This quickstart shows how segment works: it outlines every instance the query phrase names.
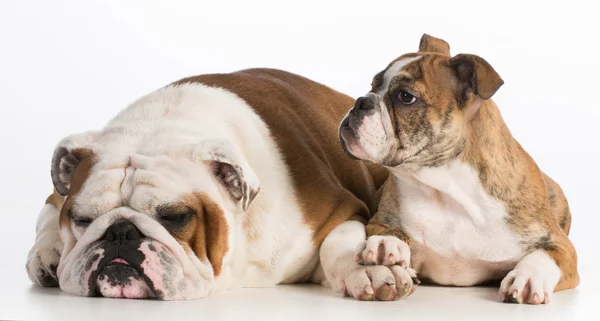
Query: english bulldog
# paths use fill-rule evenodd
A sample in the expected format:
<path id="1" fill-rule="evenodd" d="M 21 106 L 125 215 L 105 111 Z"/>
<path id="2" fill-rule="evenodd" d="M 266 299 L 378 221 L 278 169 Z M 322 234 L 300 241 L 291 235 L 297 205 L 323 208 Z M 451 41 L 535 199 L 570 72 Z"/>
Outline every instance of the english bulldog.
<path id="1" fill-rule="evenodd" d="M 414 270 L 421 280 L 442 285 L 468 286 L 500 280 L 500 296 L 502 301 L 535 304 L 548 303 L 554 291 L 575 288 L 579 283 L 576 252 L 568 237 L 571 224 L 571 216 L 565 196 L 559 185 L 541 171 L 534 161 L 511 134 L 492 98 L 504 82 L 491 65 L 481 57 L 469 54 L 451 56 L 448 43 L 425 34 L 421 40 L 418 52 L 406 54 L 393 61 L 373 78 L 371 91 L 358 99 L 341 123 L 339 133 L 343 147 L 351 157 L 381 164 L 391 172 L 381 191 L 381 201 L 376 213 L 367 226 L 368 240 L 358 249 L 357 262 L 389 266 L 400 265 Z"/>
<path id="2" fill-rule="evenodd" d="M 29 254 L 26 267 L 32 281 L 43 286 L 57 286 L 74 295 L 122 298 L 153 298 L 167 300 L 197 299 L 223 290 L 240 287 L 268 287 L 283 283 L 314 282 L 361 300 L 391 300 L 409 295 L 416 287 L 413 271 L 397 266 L 363 266 L 355 262 L 355 249 L 366 239 L 365 225 L 376 205 L 375 193 L 388 175 L 383 167 L 350 161 L 338 144 L 338 125 L 353 99 L 318 83 L 287 72 L 269 69 L 251 69 L 228 74 L 203 75 L 180 80 L 138 99 L 117 115 L 103 129 L 68 136 L 57 145 L 51 161 L 51 174 L 54 190 L 39 215 L 36 240 Z"/>

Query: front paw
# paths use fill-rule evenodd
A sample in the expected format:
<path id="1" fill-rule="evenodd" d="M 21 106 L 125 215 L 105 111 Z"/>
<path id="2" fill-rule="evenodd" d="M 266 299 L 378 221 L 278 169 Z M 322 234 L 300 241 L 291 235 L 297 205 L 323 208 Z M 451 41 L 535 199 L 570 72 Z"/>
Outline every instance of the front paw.
<path id="1" fill-rule="evenodd" d="M 505 302 L 535 304 L 545 304 L 549 303 L 555 287 L 560 277 L 560 270 L 554 261 L 547 254 L 542 251 L 538 250 L 524 257 L 513 270 L 508 273 L 501 283 L 500 292 L 501 299 Z"/>
<path id="2" fill-rule="evenodd" d="M 503 279 L 500 290 L 501 300 L 504 302 L 512 303 L 543 304 L 549 303 L 550 296 L 553 292 L 546 289 L 542 278 L 537 278 L 523 270 L 519 271 L 513 270 Z"/>
<path id="3" fill-rule="evenodd" d="M 406 297 L 413 293 L 421 282 L 417 279 L 415 271 L 409 268 L 407 269 L 397 265 L 391 266 L 371 266 L 357 265 L 340 279 L 336 290 L 343 293 L 346 296 L 351 296 L 362 301 L 391 301 Z"/>
<path id="4" fill-rule="evenodd" d="M 44 287 L 54 287 L 58 286 L 58 279 L 56 274 L 56 270 L 60 260 L 60 252 L 61 244 L 60 240 L 46 239 L 42 238 L 35 243 L 28 255 L 26 266 L 29 278 L 35 283 Z"/>
<path id="5" fill-rule="evenodd" d="M 384 265 L 388 266 L 399 265 L 405 268 L 410 267 L 410 257 L 411 253 L 410 248 L 407 243 L 394 236 L 381 236 L 375 235 L 370 237 L 359 246 L 356 256 L 356 262 L 360 264 L 369 265 Z"/>

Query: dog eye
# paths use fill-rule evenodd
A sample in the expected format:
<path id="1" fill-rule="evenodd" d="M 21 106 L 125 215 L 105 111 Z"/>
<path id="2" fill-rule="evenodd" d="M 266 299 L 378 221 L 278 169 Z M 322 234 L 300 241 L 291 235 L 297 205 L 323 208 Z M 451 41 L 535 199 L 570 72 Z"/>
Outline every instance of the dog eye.
<path id="1" fill-rule="evenodd" d="M 163 224 L 168 225 L 172 227 L 187 224 L 190 220 L 195 214 L 195 210 L 187 206 L 177 204 L 179 205 L 174 205 L 160 206 L 157 209 L 157 214 L 158 218 Z"/>
<path id="2" fill-rule="evenodd" d="M 187 213 L 183 213 L 181 214 L 161 214 L 159 217 L 160 220 L 165 222 L 174 223 L 182 222 L 190 215 Z"/>
<path id="3" fill-rule="evenodd" d="M 85 228 L 89 226 L 91 224 L 92 220 L 91 218 L 81 217 L 75 217 L 77 218 L 73 218 L 73 222 L 76 226 Z"/>
<path id="4" fill-rule="evenodd" d="M 397 96 L 397 99 L 402 103 L 406 105 L 411 105 L 415 103 L 417 99 L 416 97 L 409 93 L 405 91 L 400 91 Z"/>

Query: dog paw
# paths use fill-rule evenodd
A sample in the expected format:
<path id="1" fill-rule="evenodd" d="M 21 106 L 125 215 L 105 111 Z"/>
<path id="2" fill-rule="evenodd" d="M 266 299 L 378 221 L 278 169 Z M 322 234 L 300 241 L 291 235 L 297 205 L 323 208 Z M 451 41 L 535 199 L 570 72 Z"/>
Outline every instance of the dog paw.
<path id="1" fill-rule="evenodd" d="M 399 265 L 404 268 L 410 267 L 410 257 L 411 253 L 410 248 L 407 243 L 394 236 L 379 236 L 375 235 L 370 237 L 358 247 L 356 258 L 356 262 L 365 265 L 383 265 L 388 266 Z"/>
<path id="2" fill-rule="evenodd" d="M 29 278 L 35 283 L 44 287 L 54 287 L 58 286 L 58 280 L 56 272 L 60 259 L 60 252 L 61 242 L 56 240 L 40 239 L 33 246 L 28 255 L 26 267 Z"/>
<path id="3" fill-rule="evenodd" d="M 391 301 L 403 298 L 408 296 L 414 292 L 420 282 L 416 276 L 415 271 L 409 268 L 407 269 L 397 265 L 391 266 L 371 266 L 357 265 L 352 269 L 338 281 L 337 291 L 344 293 L 345 296 L 350 296 L 362 301 Z"/>
<path id="4" fill-rule="evenodd" d="M 501 283 L 500 292 L 502 302 L 533 304 L 545 304 L 549 303 L 554 289 L 560 277 L 560 270 L 554 261 L 548 257 L 545 253 L 536 251 L 527 256 L 516 266 L 514 270 L 510 271 Z"/>

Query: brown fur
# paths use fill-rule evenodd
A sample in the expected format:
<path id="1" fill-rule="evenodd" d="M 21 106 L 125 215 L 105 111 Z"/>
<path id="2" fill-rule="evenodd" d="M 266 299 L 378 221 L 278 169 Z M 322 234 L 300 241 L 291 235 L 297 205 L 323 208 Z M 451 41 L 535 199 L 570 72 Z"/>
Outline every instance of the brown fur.
<path id="1" fill-rule="evenodd" d="M 440 53 L 446 55 L 450 55 L 450 49 L 449 44 L 445 41 L 441 39 L 425 34 L 421 37 L 419 48 L 419 52 L 435 52 Z"/>
<path id="2" fill-rule="evenodd" d="M 355 215 L 368 219 L 376 205 L 373 196 L 387 176 L 387 171 L 376 165 L 366 165 L 358 161 L 350 160 L 343 152 L 338 142 L 337 128 L 344 115 L 353 104 L 353 99 L 322 85 L 297 75 L 278 70 L 268 69 L 251 69 L 229 74 L 203 75 L 184 79 L 175 83 L 199 82 L 211 86 L 226 88 L 245 100 L 267 124 L 276 143 L 283 155 L 290 171 L 298 198 L 301 203 L 306 222 L 315 230 L 314 239 L 315 244 L 320 244 L 325 237 L 335 226 Z"/>
<path id="3" fill-rule="evenodd" d="M 480 57 L 463 54 L 451 57 L 443 44 L 426 36 L 421 42 L 422 58 L 406 66 L 398 77 L 392 81 L 386 99 L 391 104 L 394 126 L 406 145 L 419 145 L 419 150 L 408 157 L 392 149 L 387 165 L 393 166 L 400 163 L 420 167 L 439 166 L 456 157 L 476 169 L 481 183 L 489 194 L 504 204 L 508 214 L 507 222 L 513 231 L 517 234 L 526 253 L 540 249 L 546 251 L 557 263 L 563 273 L 555 291 L 576 287 L 579 282 L 576 251 L 567 236 L 571 226 L 571 217 L 566 199 L 560 187 L 539 169 L 534 161 L 512 136 L 495 104 L 489 99 L 502 84 L 502 80 L 489 64 Z M 395 212 L 398 206 L 394 197 L 403 191 L 397 191 L 391 177 L 384 186 L 383 194 L 378 211 L 367 227 L 368 235 L 394 235 L 410 244 L 410 239 L 402 229 L 402 222 Z M 409 107 L 395 106 L 393 98 L 400 88 L 408 90 L 420 99 L 419 105 Z M 398 149 L 407 147 L 398 142 Z M 398 59 L 416 55 L 408 54 Z M 374 80 L 374 85 L 382 82 Z"/>
<path id="4" fill-rule="evenodd" d="M 189 245 L 198 258 L 209 260 L 213 268 L 215 276 L 219 275 L 221 271 L 223 258 L 228 249 L 228 230 L 222 209 L 208 197 L 202 193 L 192 193 L 182 199 L 182 204 L 185 204 L 195 211 L 195 215 L 192 221 L 181 231 L 170 231 L 182 245 L 190 244 Z"/>
<path id="5" fill-rule="evenodd" d="M 68 193 L 63 204 L 60 208 L 60 213 L 59 226 L 62 228 L 71 228 L 70 220 L 72 219 L 72 214 L 71 210 L 74 199 L 77 195 L 90 174 L 92 168 L 97 161 L 93 152 L 88 149 L 75 149 L 72 153 L 79 161 L 73 173 Z"/>
<path id="6" fill-rule="evenodd" d="M 45 204 L 50 204 L 54 206 L 58 209 L 62 209 L 61 208 L 64 202 L 64 198 L 61 196 L 54 190 L 52 194 L 48 196 L 47 200 L 46 200 Z"/>
<path id="7" fill-rule="evenodd" d="M 542 249 L 555 259 L 563 274 L 555 290 L 572 288 L 578 285 L 579 281 L 577 270 L 577 256 L 574 248 L 567 236 L 569 231 L 571 218 L 566 199 L 561 189 L 556 183 L 540 170 L 532 158 L 511 135 L 509 130 L 503 121 L 498 108 L 492 101 L 486 101 L 475 118 L 471 121 L 469 142 L 466 146 L 462 159 L 478 170 L 480 180 L 489 193 L 504 204 L 508 211 L 508 222 L 511 227 L 521 238 L 522 245 L 530 251 Z M 566 223 L 561 227 L 561 221 Z"/>
<path id="8" fill-rule="evenodd" d="M 290 170 L 297 197 L 300 201 L 307 222 L 315 231 L 313 240 L 318 246 L 332 229 L 346 220 L 358 220 L 366 222 L 376 207 L 375 192 L 387 178 L 387 171 L 380 166 L 351 160 L 344 154 L 338 142 L 337 127 L 342 118 L 353 103 L 353 99 L 325 86 L 296 75 L 282 71 L 269 69 L 252 69 L 229 74 L 202 75 L 181 80 L 176 83 L 199 82 L 210 86 L 221 87 L 235 93 L 249 104 L 267 124 Z M 182 199 L 182 203 L 196 210 L 195 218 L 183 229 L 169 232 L 187 249 L 191 249 L 199 258 L 208 258 L 217 276 L 221 271 L 222 259 L 228 248 L 226 223 L 221 209 L 205 195 L 194 193 Z M 80 161 L 75 170 L 65 204 L 61 212 L 61 225 L 70 228 L 70 212 L 73 201 L 95 162 L 92 151 L 77 151 Z"/>

